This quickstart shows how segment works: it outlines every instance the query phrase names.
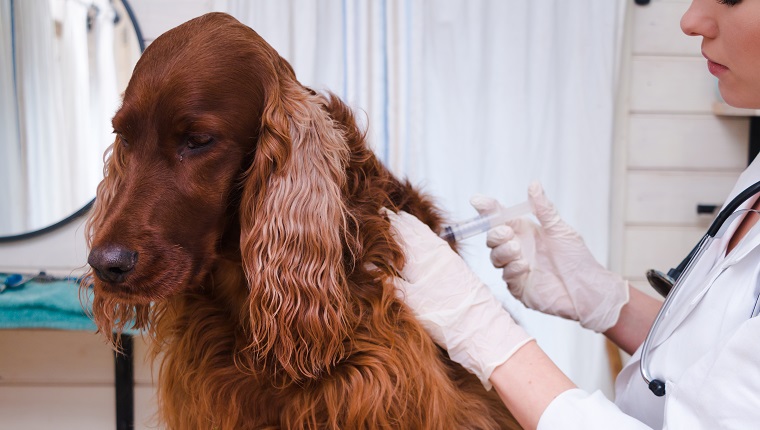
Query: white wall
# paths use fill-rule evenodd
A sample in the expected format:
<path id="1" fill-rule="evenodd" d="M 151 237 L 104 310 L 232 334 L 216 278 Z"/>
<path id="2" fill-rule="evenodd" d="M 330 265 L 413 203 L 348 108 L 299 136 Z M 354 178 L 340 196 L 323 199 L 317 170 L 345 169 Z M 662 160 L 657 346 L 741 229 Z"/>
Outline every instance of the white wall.
<path id="1" fill-rule="evenodd" d="M 115 400 L 113 354 L 110 348 L 102 342 L 100 336 L 85 332 L 38 330 L 0 330 L 0 417 L 0 430 L 47 430 L 52 429 L 69 430 L 99 430 L 115 428 Z M 145 348 L 141 341 L 135 340 L 135 429 L 156 428 L 152 420 L 156 409 L 150 369 L 144 362 Z"/>

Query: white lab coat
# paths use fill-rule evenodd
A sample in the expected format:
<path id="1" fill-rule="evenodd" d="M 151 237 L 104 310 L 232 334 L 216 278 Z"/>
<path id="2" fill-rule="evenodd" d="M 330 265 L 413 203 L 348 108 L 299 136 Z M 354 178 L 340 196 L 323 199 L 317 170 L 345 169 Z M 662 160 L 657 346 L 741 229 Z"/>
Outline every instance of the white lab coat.
<path id="1" fill-rule="evenodd" d="M 690 279 L 699 284 L 697 288 L 711 286 L 699 301 L 687 300 L 685 305 L 677 307 L 662 324 L 662 332 L 670 335 L 652 349 L 650 373 L 666 381 L 665 397 L 656 397 L 648 389 L 639 371 L 640 351 L 636 351 L 616 379 L 616 399 L 614 404 L 598 392 L 590 394 L 578 389 L 566 392 L 556 398 L 544 412 L 538 426 L 539 430 L 554 429 L 760 429 L 760 318 L 750 318 L 756 299 L 760 293 L 760 222 L 753 228 L 730 254 L 725 254 L 727 242 L 739 224 L 738 219 L 720 240 L 714 241 Z M 742 174 L 726 202 L 760 178 L 760 160 L 759 156 Z M 742 207 L 750 207 L 756 199 L 751 199 Z"/>

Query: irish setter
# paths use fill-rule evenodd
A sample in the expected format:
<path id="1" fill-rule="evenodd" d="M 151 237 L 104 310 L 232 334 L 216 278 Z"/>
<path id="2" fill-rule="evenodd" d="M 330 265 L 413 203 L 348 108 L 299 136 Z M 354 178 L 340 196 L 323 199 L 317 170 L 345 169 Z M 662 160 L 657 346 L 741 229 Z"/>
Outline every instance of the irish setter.
<path id="1" fill-rule="evenodd" d="M 201 16 L 163 34 L 148 47 L 137 64 L 113 123 L 116 139 L 107 153 L 105 172 L 87 228 L 91 271 L 83 285 L 94 284 L 93 316 L 101 332 L 108 335 L 132 327 L 146 331 L 153 358 L 161 362 L 157 381 L 160 419 L 171 429 L 475 429 L 518 428 L 494 392 L 487 392 L 476 378 L 451 361 L 428 337 L 412 313 L 396 295 L 392 280 L 405 258 L 381 209 L 406 210 L 437 229 L 442 217 L 428 198 L 390 174 L 371 152 L 348 107 L 335 96 L 320 94 L 298 83 L 290 65 L 254 31 L 224 13 Z"/>

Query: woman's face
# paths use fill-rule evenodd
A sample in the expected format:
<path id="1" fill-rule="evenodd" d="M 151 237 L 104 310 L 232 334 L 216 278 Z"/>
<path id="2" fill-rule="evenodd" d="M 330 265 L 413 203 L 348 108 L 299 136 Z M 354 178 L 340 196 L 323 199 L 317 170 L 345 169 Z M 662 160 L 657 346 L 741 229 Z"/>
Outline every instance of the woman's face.
<path id="1" fill-rule="evenodd" d="M 685 34 L 693 36 L 702 36 L 702 54 L 708 59 L 708 70 L 719 79 L 719 89 L 724 100 L 730 105 L 743 108 L 760 108 L 760 0 L 693 0 L 690 7 L 681 19 L 681 28 Z"/>

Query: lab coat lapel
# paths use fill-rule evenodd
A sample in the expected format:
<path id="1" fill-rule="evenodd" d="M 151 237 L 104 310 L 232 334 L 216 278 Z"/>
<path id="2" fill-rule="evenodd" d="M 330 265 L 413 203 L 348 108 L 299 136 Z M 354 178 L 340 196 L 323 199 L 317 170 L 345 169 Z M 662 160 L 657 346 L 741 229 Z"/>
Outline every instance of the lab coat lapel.
<path id="1" fill-rule="evenodd" d="M 711 268 L 697 267 L 688 276 L 679 287 L 679 289 L 673 303 L 669 304 L 666 312 L 668 312 L 663 319 L 656 335 L 652 340 L 652 348 L 656 347 L 669 337 L 672 333 L 692 311 L 701 300 L 707 290 L 706 286 L 711 285 L 724 268 L 722 264 L 718 263 Z M 721 250 L 713 248 L 707 250 L 702 258 L 714 258 L 714 253 Z M 711 243 L 713 247 L 719 244 Z"/>
<path id="2" fill-rule="evenodd" d="M 707 280 L 709 283 L 698 282 L 683 286 L 698 289 L 711 284 L 718 275 L 729 266 L 724 266 L 725 261 L 724 257 L 728 239 L 733 235 L 739 223 L 734 223 L 722 238 L 713 242 L 716 252 L 709 256 L 710 260 L 706 262 L 709 266 L 702 270 L 695 268 L 695 272 L 692 280 L 697 279 Z M 659 328 L 656 338 L 652 339 L 652 348 L 656 348 L 663 340 L 667 339 L 670 335 L 683 321 L 688 316 L 704 295 L 705 289 L 697 300 L 689 299 L 681 306 L 671 312 L 662 322 L 662 328 Z M 756 157 L 747 169 L 739 177 L 736 184 L 724 203 L 723 208 L 731 200 L 746 188 L 754 183 L 760 175 L 760 157 Z M 756 240 L 753 245 L 748 244 L 742 244 L 736 249 L 752 246 L 743 251 L 742 257 L 757 245 Z M 750 207 L 756 199 L 751 199 L 740 208 Z M 750 233 L 758 229 L 754 227 Z M 691 297 L 691 294 L 684 294 Z M 713 266 L 712 262 L 716 262 Z"/>
<path id="3" fill-rule="evenodd" d="M 741 241 L 729 254 L 724 257 L 728 240 L 737 228 L 733 224 L 727 233 L 720 241 L 716 241 L 711 244 L 712 249 L 708 249 L 704 257 L 709 260 L 700 263 L 706 263 L 717 258 L 716 262 L 706 274 L 694 273 L 690 278 L 689 285 L 682 285 L 691 291 L 684 291 L 678 302 L 673 304 L 671 312 L 663 322 L 663 326 L 653 343 L 652 347 L 656 347 L 671 335 L 674 330 L 678 328 L 698 304 L 715 281 L 723 272 L 746 257 L 752 250 L 760 246 L 760 221 L 750 229 Z M 738 219 L 735 224 L 739 224 Z"/>
<path id="4" fill-rule="evenodd" d="M 760 245 L 760 222 L 758 222 L 750 229 L 742 240 L 725 259 L 726 266 L 729 267 L 744 259 L 749 253 Z"/>

